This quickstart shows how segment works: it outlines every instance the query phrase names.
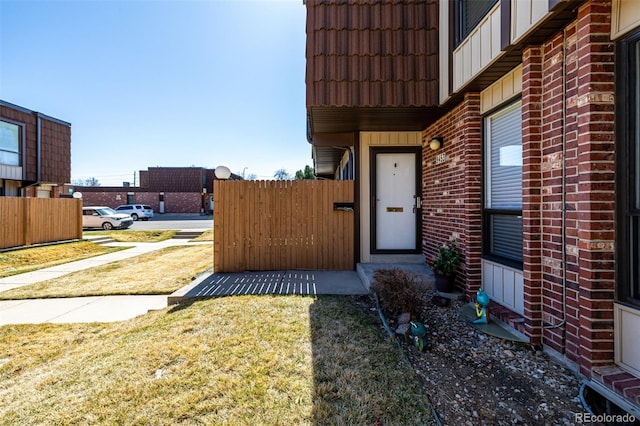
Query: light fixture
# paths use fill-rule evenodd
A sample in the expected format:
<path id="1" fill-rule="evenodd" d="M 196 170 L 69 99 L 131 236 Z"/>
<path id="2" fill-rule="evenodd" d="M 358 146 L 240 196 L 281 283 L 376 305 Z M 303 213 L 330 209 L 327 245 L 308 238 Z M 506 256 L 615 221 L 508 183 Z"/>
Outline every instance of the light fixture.
<path id="1" fill-rule="evenodd" d="M 443 138 L 441 137 L 433 137 L 430 141 L 429 145 L 430 149 L 435 151 L 443 147 Z"/>

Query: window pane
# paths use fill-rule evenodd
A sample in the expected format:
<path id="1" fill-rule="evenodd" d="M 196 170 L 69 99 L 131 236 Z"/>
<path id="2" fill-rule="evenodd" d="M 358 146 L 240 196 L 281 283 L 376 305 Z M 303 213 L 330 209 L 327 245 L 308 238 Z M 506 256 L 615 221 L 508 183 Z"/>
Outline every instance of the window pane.
<path id="1" fill-rule="evenodd" d="M 495 209 L 521 209 L 522 205 L 522 128 L 521 105 L 519 103 L 487 118 L 488 161 L 487 180 L 488 192 L 487 207 Z"/>
<path id="2" fill-rule="evenodd" d="M 8 122 L 0 121 L 0 150 L 14 152 L 19 153 L 20 144 L 19 131 L 19 126 Z"/>
<path id="3" fill-rule="evenodd" d="M 13 166 L 20 166 L 20 158 L 19 154 L 11 152 L 0 150 L 0 164 L 4 165 Z"/>
<path id="4" fill-rule="evenodd" d="M 490 253 L 494 255 L 521 262 L 523 260 L 522 249 L 522 217 L 509 215 L 492 215 L 490 218 Z"/>

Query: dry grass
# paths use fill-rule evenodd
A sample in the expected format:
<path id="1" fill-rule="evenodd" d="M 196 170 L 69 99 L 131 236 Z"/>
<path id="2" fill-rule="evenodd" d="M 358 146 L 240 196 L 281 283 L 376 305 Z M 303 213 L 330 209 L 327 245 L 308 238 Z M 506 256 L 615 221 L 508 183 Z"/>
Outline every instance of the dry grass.
<path id="1" fill-rule="evenodd" d="M 145 231 L 125 230 L 116 230 L 114 231 L 92 231 L 84 232 L 83 235 L 88 236 L 95 236 L 108 237 L 120 242 L 158 242 L 170 239 L 178 232 L 175 230 L 149 230 Z"/>
<path id="2" fill-rule="evenodd" d="M 53 266 L 121 250 L 127 247 L 110 247 L 102 246 L 91 242 L 84 241 L 29 248 L 10 251 L 0 253 L 0 277 L 5 277 Z"/>
<path id="3" fill-rule="evenodd" d="M 383 338 L 378 329 L 346 297 L 243 296 L 207 300 L 168 311 L 156 312 L 117 324 L 0 326 L 0 423 L 28 425 L 120 424 L 143 425 L 203 424 L 220 425 L 429 424 L 426 398 L 412 373 L 393 344 Z"/>
<path id="4" fill-rule="evenodd" d="M 58 278 L 10 290 L 0 293 L 0 299 L 6 300 L 17 299 L 66 297 L 106 295 L 163 294 L 169 294 L 190 282 L 193 277 L 213 267 L 212 245 L 199 244 L 191 246 L 175 246 L 120 261 L 65 275 Z"/>

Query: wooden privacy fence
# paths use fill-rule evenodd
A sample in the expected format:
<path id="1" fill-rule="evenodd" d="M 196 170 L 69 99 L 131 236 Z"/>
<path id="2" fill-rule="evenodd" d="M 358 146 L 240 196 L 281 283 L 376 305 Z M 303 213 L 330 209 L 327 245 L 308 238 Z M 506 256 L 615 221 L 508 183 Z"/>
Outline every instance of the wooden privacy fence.
<path id="1" fill-rule="evenodd" d="M 0 197 L 0 248 L 27 246 L 36 244 L 77 239 L 82 239 L 82 201 L 78 199 L 56 199 L 36 198 Z"/>
<path id="2" fill-rule="evenodd" d="M 228 272 L 300 269 L 346 270 L 354 268 L 354 186 L 353 181 L 310 180 L 306 181 L 229 181 L 215 180 L 214 186 L 214 272 Z"/>

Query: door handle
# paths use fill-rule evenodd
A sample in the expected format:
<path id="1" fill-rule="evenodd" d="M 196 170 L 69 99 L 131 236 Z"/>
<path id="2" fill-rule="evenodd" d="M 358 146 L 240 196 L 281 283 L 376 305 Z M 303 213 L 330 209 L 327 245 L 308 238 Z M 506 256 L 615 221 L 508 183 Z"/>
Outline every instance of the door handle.
<path id="1" fill-rule="evenodd" d="M 421 197 L 416 195 L 414 195 L 415 203 L 413 207 L 413 213 L 414 213 L 421 208 Z"/>

